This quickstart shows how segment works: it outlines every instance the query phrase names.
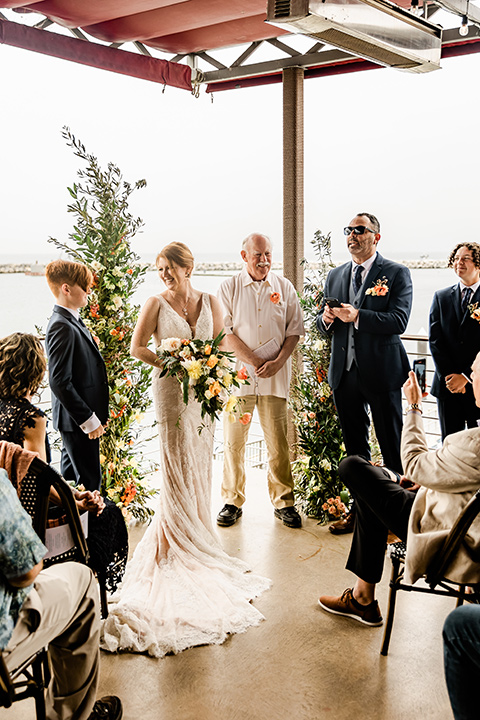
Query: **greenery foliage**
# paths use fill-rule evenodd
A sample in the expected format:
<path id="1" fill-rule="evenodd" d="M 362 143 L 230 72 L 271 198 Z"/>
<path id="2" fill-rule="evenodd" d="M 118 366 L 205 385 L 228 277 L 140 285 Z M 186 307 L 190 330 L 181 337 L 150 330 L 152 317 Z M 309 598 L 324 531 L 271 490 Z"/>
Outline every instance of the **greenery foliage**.
<path id="1" fill-rule="evenodd" d="M 89 297 L 89 304 L 82 312 L 83 318 L 98 344 L 107 368 L 110 396 L 110 417 L 106 431 L 101 440 L 101 459 L 103 475 L 102 491 L 121 507 L 124 516 L 144 520 L 153 512 L 147 507 L 147 499 L 157 491 L 148 488 L 143 477 L 155 468 L 139 451 L 139 446 L 143 440 L 141 424 L 145 412 L 151 403 L 149 395 L 151 368 L 145 364 L 132 358 L 129 351 L 131 338 L 139 313 L 139 306 L 131 304 L 132 295 L 142 281 L 147 268 L 139 263 L 139 257 L 131 250 L 131 240 L 143 224 L 140 218 L 133 218 L 128 209 L 129 198 L 132 192 L 145 186 L 145 180 L 139 180 L 133 186 L 124 180 L 118 167 L 111 163 L 103 171 L 94 156 L 87 153 L 82 143 L 73 136 L 67 127 L 62 132 L 67 144 L 87 166 L 77 172 L 80 181 L 68 189 L 73 201 L 67 208 L 76 218 L 69 245 L 50 237 L 51 242 L 74 260 L 87 264 L 94 274 L 94 286 Z"/>
<path id="2" fill-rule="evenodd" d="M 306 331 L 304 342 L 298 347 L 303 359 L 303 367 L 297 362 L 294 372 L 294 380 L 291 395 L 291 405 L 298 436 L 297 447 L 300 455 L 293 465 L 297 496 L 305 513 L 324 522 L 340 516 L 338 508 L 341 502 L 348 504 L 349 494 L 338 478 L 337 467 L 345 452 L 341 430 L 333 400 L 332 392 L 327 380 L 331 346 L 330 338 L 319 334 L 316 324 L 316 319 L 323 300 L 323 288 L 327 274 L 332 267 L 330 234 L 324 235 L 318 230 L 314 236 L 312 244 L 319 267 L 314 271 L 304 259 L 306 274 L 303 295 L 300 300 L 303 311 Z M 336 502 L 327 502 L 332 498 L 341 498 Z"/>

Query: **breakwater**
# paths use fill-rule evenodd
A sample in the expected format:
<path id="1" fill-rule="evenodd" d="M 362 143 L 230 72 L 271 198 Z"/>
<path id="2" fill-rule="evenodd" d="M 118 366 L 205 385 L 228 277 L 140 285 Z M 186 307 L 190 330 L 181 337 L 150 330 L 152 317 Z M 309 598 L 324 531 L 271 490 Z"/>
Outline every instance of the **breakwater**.
<path id="1" fill-rule="evenodd" d="M 214 263 L 208 262 L 200 262 L 195 265 L 195 274 L 210 275 L 214 275 L 219 274 L 223 275 L 240 271 L 245 264 L 240 261 L 238 262 L 218 262 Z M 44 275 L 44 266 L 36 263 L 8 263 L 6 264 L 0 264 L 0 274 L 10 274 L 19 273 L 35 275 Z M 398 261 L 412 269 L 443 269 L 447 267 L 445 260 L 436 260 L 425 258 L 414 260 L 406 260 Z M 320 268 L 320 263 L 308 261 L 308 268 L 315 270 Z M 271 268 L 275 271 L 281 272 L 283 268 L 282 263 L 274 263 Z M 150 264 L 149 269 L 154 271 L 156 269 L 154 264 Z"/>

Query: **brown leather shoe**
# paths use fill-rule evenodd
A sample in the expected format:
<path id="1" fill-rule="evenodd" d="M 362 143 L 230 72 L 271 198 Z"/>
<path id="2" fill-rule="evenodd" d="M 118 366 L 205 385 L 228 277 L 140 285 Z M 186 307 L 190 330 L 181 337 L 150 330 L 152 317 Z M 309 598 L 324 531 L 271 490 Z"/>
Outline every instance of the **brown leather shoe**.
<path id="1" fill-rule="evenodd" d="M 330 532 L 334 534 L 343 534 L 352 533 L 354 529 L 355 519 L 355 512 L 349 512 L 346 517 L 333 523 L 329 528 Z"/>
<path id="2" fill-rule="evenodd" d="M 382 625 L 383 621 L 378 604 L 376 600 L 372 601 L 369 605 L 362 605 L 355 600 L 352 589 L 348 587 L 340 597 L 326 596 L 321 596 L 318 601 L 319 605 L 328 612 L 350 618 L 369 626 L 374 627 Z"/>

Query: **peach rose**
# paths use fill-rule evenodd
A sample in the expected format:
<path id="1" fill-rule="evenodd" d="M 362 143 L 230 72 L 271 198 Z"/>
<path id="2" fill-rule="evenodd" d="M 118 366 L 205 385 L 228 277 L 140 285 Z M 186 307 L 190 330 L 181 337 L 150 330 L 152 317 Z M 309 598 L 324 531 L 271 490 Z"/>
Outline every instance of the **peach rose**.
<path id="1" fill-rule="evenodd" d="M 275 292 L 271 294 L 270 299 L 273 304 L 277 304 L 280 302 L 281 298 L 280 294 L 277 292 Z"/>
<path id="2" fill-rule="evenodd" d="M 252 414 L 248 412 L 244 413 L 239 417 L 239 422 L 244 425 L 248 425 L 250 423 L 252 416 Z"/>

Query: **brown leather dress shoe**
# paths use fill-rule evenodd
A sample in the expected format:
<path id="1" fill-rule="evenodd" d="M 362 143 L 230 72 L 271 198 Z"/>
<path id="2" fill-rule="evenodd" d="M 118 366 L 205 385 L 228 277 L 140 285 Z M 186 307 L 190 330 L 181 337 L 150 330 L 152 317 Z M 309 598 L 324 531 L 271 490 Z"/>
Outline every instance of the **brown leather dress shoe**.
<path id="1" fill-rule="evenodd" d="M 355 517 L 355 512 L 349 512 L 346 517 L 331 524 L 329 527 L 330 532 L 334 534 L 345 534 L 352 533 L 354 529 Z"/>

